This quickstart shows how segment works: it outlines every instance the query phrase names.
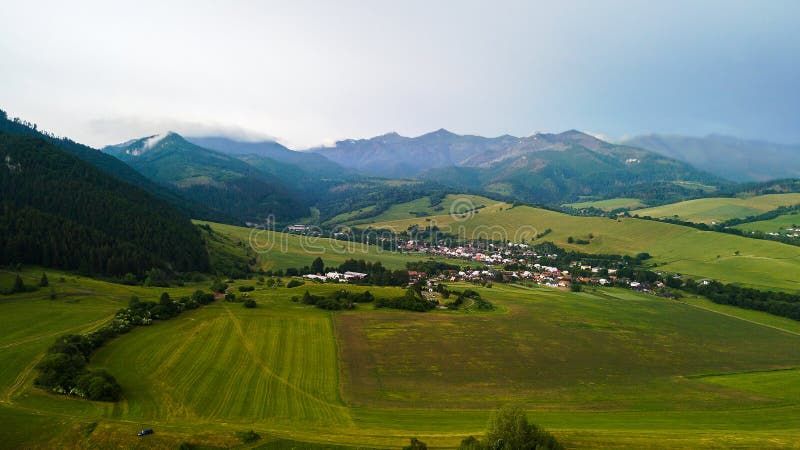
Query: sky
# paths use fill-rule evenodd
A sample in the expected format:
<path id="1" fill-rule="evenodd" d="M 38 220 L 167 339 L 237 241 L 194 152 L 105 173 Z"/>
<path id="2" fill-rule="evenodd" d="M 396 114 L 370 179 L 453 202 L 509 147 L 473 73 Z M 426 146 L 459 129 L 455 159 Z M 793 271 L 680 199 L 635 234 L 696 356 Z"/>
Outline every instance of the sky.
<path id="1" fill-rule="evenodd" d="M 187 135 L 223 135 L 249 140 L 274 138 L 294 149 L 331 144 L 338 139 L 371 137 L 393 131 L 412 136 L 443 128 L 462 134 L 526 136 L 538 131 L 577 129 L 613 138 L 656 132 L 695 135 L 715 133 L 786 143 L 800 143 L 800 1 L 533 1 L 282 1 L 0 1 L 0 109 L 38 124 L 41 128 L 96 147 L 171 130 Z"/>

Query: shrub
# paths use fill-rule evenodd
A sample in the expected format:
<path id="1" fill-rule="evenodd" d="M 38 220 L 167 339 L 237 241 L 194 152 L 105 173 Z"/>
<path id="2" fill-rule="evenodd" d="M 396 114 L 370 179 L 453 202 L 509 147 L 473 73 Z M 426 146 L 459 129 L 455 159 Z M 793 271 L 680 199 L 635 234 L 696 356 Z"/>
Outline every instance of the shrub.
<path id="1" fill-rule="evenodd" d="M 239 286 L 238 289 L 241 292 L 250 292 L 255 290 L 254 286 L 248 285 L 241 285 L 243 286 Z"/>
<path id="2" fill-rule="evenodd" d="M 212 284 L 210 288 L 212 292 L 220 293 L 224 293 L 228 287 L 228 284 L 221 281 L 222 280 L 216 279 Z"/>
<path id="3" fill-rule="evenodd" d="M 286 286 L 288 288 L 292 288 L 301 286 L 305 284 L 303 281 L 293 279 L 289 281 Z"/>
<path id="4" fill-rule="evenodd" d="M 244 432 L 237 432 L 236 435 L 243 443 L 251 443 L 259 440 L 261 437 L 260 435 L 252 430 Z"/>
<path id="5" fill-rule="evenodd" d="M 255 308 L 257 305 L 254 299 L 247 299 L 243 304 L 245 308 Z"/>
<path id="6" fill-rule="evenodd" d="M 406 446 L 403 447 L 403 450 L 427 450 L 427 445 L 423 442 L 419 440 L 416 438 L 411 438 L 410 443 L 410 445 Z"/>

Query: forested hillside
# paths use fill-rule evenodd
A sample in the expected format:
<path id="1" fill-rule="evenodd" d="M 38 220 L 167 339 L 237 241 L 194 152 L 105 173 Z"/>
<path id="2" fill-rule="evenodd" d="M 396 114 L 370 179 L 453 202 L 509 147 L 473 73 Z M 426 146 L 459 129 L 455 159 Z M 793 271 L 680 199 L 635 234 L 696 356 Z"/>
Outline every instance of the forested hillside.
<path id="1" fill-rule="evenodd" d="M 123 162 L 98 150 L 76 142 L 66 137 L 58 137 L 40 129 L 36 124 L 27 122 L 20 119 L 8 119 L 6 111 L 0 110 L 0 130 L 12 134 L 39 137 L 46 140 L 61 149 L 96 167 L 102 171 L 120 180 L 136 186 L 148 192 L 154 196 L 171 204 L 192 217 L 207 217 L 222 221 L 231 220 L 227 216 L 216 213 L 199 203 L 190 201 L 182 196 L 176 191 L 166 186 L 161 185 L 150 180 Z"/>
<path id="2" fill-rule="evenodd" d="M 263 220 L 272 215 L 280 222 L 308 215 L 308 206 L 298 193 L 275 176 L 254 167 L 232 156 L 192 144 L 176 133 L 171 132 L 163 135 L 155 135 L 105 147 L 103 151 L 123 161 L 151 180 L 172 187 L 191 200 L 202 204 L 216 212 L 233 218 L 238 222 Z"/>
<path id="3" fill-rule="evenodd" d="M 28 263 L 64 269 L 79 269 L 86 273 L 120 276 L 129 273 L 140 276 L 153 267 L 177 271 L 204 271 L 209 269 L 208 256 L 199 232 L 186 216 L 138 187 L 122 182 L 39 137 L 14 135 L 0 131 L 0 190 L 3 194 L 0 215 L 0 263 Z"/>

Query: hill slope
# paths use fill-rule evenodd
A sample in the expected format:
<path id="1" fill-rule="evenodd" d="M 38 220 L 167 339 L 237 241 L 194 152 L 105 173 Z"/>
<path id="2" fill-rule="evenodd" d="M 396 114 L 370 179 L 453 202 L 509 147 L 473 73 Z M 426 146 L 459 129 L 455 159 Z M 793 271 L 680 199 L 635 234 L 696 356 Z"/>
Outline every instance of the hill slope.
<path id="1" fill-rule="evenodd" d="M 171 204 L 192 217 L 215 217 L 219 220 L 224 220 L 229 218 L 214 213 L 200 204 L 188 200 L 175 191 L 150 180 L 123 162 L 112 156 L 64 137 L 56 137 L 39 129 L 36 125 L 17 119 L 10 120 L 4 111 L 0 110 L 0 130 L 16 135 L 34 136 L 46 140 L 62 150 L 73 155 L 106 173 L 120 180 L 145 190 L 154 196 Z"/>
<path id="2" fill-rule="evenodd" d="M 389 228 L 399 232 L 417 224 L 420 228 L 436 225 L 441 233 L 457 234 L 472 239 L 487 239 L 520 242 L 524 239 L 530 242 L 536 234 L 551 229 L 550 233 L 540 239 L 572 250 L 590 253 L 619 254 L 635 255 L 641 252 L 650 253 L 660 270 L 742 284 L 769 290 L 800 291 L 800 247 L 780 243 L 697 229 L 660 222 L 629 218 L 614 220 L 608 218 L 575 216 L 537 208 L 497 204 L 488 206 L 472 214 L 457 215 L 444 214 L 419 218 L 386 221 L 370 224 L 375 228 Z M 590 241 L 586 246 L 567 242 L 570 236 Z"/>
<path id="3" fill-rule="evenodd" d="M 778 208 L 782 206 L 791 206 L 800 204 L 800 193 L 788 193 L 784 194 L 770 194 L 744 198 L 736 198 L 720 197 L 696 199 L 649 208 L 639 209 L 630 213 L 642 217 L 648 216 L 656 218 L 669 218 L 676 217 L 685 221 L 710 224 L 714 222 L 718 223 L 735 218 L 744 218 L 761 214 Z"/>
<path id="4" fill-rule="evenodd" d="M 316 176 L 320 176 L 340 178 L 344 174 L 348 174 L 348 170 L 336 163 L 321 155 L 316 153 L 291 150 L 277 142 L 273 141 L 244 142 L 225 137 L 215 136 L 207 137 L 187 137 L 186 140 L 199 146 L 231 155 L 240 156 L 246 155 L 253 159 L 264 158 L 279 163 L 295 166 L 302 171 Z"/>
<path id="5" fill-rule="evenodd" d="M 120 181 L 41 138 L 0 133 L 0 190 L 3 194 L 0 215 L 0 257 L 3 263 L 21 262 L 68 269 L 78 269 L 97 274 L 122 275 L 129 272 L 141 275 L 145 270 L 159 266 L 180 271 L 209 269 L 208 256 L 199 233 L 186 216 L 139 188 Z"/>
<path id="6" fill-rule="evenodd" d="M 739 139 L 733 137 L 714 135 L 703 137 L 692 137 L 676 135 L 666 135 L 652 134 L 623 140 L 623 144 L 644 148 L 662 155 L 688 163 L 698 168 L 728 179 L 739 181 L 762 181 L 780 178 L 800 178 L 800 145 L 785 145 L 761 141 Z"/>
<path id="7" fill-rule="evenodd" d="M 120 144 L 106 147 L 102 150 L 122 160 L 153 181 L 175 187 L 186 197 L 242 221 L 248 220 L 261 221 L 273 214 L 279 222 L 306 215 L 308 210 L 297 194 L 288 188 L 278 178 L 256 168 L 234 157 L 192 144 L 177 134 L 171 133 L 136 139 Z"/>

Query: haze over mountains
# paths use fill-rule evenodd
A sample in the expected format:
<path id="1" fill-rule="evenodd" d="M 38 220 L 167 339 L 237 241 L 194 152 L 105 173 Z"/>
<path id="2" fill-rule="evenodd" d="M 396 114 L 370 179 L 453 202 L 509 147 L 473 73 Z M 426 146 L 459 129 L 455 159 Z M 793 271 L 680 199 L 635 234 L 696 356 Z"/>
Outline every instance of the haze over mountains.
<path id="1" fill-rule="evenodd" d="M 657 134 L 651 134 L 625 139 L 622 144 L 643 148 L 676 159 L 686 162 L 696 167 L 733 181 L 764 181 L 772 179 L 800 177 L 800 145 L 786 145 L 763 141 L 742 139 L 719 135 L 711 135 L 703 137 Z"/>

